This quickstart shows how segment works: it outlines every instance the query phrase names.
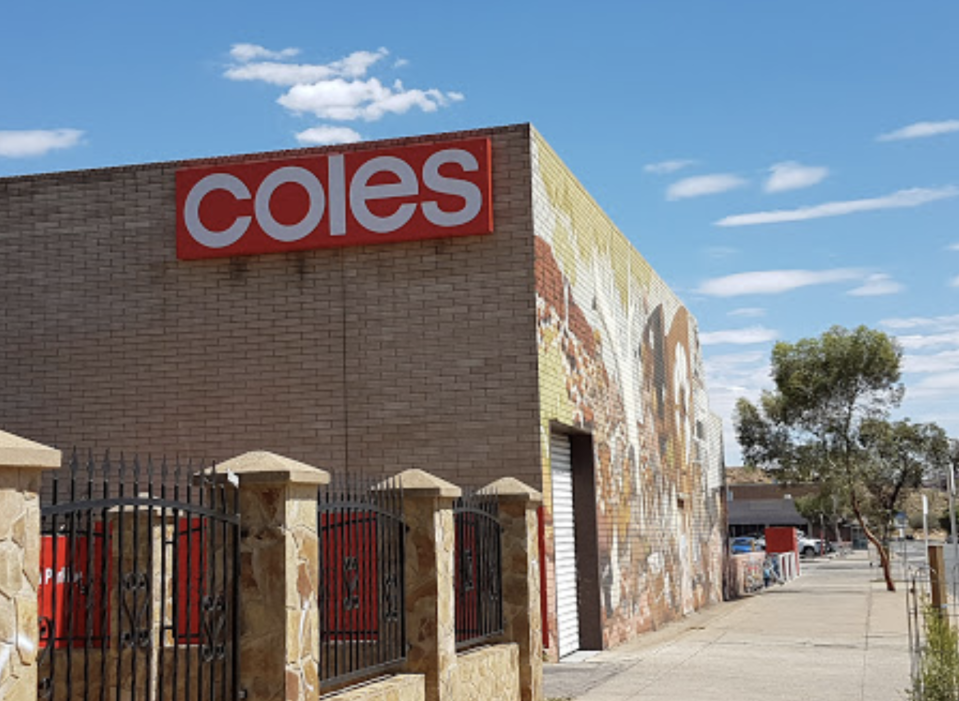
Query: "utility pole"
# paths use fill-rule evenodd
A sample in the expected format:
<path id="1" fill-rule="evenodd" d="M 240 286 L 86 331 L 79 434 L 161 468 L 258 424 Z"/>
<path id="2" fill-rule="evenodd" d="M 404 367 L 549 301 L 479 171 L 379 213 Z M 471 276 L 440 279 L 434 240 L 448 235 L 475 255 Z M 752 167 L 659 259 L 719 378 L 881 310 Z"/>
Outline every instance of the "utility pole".
<path id="1" fill-rule="evenodd" d="M 947 473 L 948 481 L 948 497 L 950 524 L 950 532 L 953 548 L 953 568 L 959 561 L 959 534 L 957 534 L 956 525 L 955 494 L 955 484 L 954 465 L 950 462 Z"/>

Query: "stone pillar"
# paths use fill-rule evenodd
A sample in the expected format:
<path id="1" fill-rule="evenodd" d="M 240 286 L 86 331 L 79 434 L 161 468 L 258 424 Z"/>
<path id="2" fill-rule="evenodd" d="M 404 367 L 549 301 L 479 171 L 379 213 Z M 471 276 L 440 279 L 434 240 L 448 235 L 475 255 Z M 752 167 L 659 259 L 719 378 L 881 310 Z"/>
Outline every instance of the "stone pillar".
<path id="1" fill-rule="evenodd" d="M 499 518 L 502 529 L 502 546 L 504 634 L 507 641 L 519 645 L 520 688 L 522 701 L 541 701 L 543 697 L 543 660 L 541 604 L 537 509 L 543 503 L 540 493 L 514 478 L 508 477 L 495 481 L 480 492 L 496 494 L 498 501 Z"/>
<path id="2" fill-rule="evenodd" d="M 37 618 L 41 539 L 39 494 L 42 470 L 59 468 L 61 464 L 60 451 L 0 431 L 0 699 L 7 701 L 35 701 L 37 696 L 38 623 Z"/>
<path id="3" fill-rule="evenodd" d="M 407 527 L 405 576 L 406 580 L 406 627 L 409 647 L 407 671 L 426 675 L 426 701 L 455 701 L 453 679 L 456 664 L 454 566 L 455 531 L 452 507 L 454 500 L 461 495 L 461 489 L 420 469 L 410 469 L 399 474 L 396 479 L 403 491 L 403 512 Z"/>
<path id="4" fill-rule="evenodd" d="M 240 687 L 246 691 L 246 701 L 315 701 L 319 696 L 319 612 L 318 608 L 319 576 L 317 523 L 317 487 L 329 483 L 329 474 L 322 470 L 269 452 L 250 452 L 220 464 L 217 471 L 238 475 L 241 524 L 240 621 L 240 644 L 241 654 Z"/>

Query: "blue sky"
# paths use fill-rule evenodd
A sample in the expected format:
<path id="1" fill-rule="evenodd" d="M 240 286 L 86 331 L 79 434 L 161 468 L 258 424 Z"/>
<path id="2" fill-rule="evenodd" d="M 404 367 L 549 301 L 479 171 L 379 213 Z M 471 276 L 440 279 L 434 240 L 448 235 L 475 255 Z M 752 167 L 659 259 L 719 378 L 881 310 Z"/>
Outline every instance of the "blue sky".
<path id="1" fill-rule="evenodd" d="M 935 420 L 959 437 L 959 199 L 959 3 L 870 0 L 763 2 L 466 3 L 168 2 L 16 3 L 5 9 L 0 29 L 0 176 L 267 150 L 354 139 L 373 139 L 532 121 L 609 214 L 699 318 L 713 406 L 727 421 L 727 462 L 739 462 L 728 416 L 735 398 L 767 387 L 771 343 L 816 335 L 833 324 L 873 326 L 897 335 L 904 346 L 907 393 L 902 413 L 916 420 Z"/>

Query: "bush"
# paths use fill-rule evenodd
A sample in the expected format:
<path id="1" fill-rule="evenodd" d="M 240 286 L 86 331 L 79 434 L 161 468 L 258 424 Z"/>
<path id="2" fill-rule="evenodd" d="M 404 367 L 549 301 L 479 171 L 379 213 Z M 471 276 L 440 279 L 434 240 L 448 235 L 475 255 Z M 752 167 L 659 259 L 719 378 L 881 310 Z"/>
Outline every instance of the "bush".
<path id="1" fill-rule="evenodd" d="M 916 514 L 910 514 L 908 518 L 909 527 L 914 530 L 922 530 L 924 526 L 924 521 L 922 513 Z"/>
<path id="2" fill-rule="evenodd" d="M 947 616 L 937 609 L 927 604 L 923 610 L 923 623 L 925 638 L 918 675 L 913 681 L 913 687 L 910 694 L 912 701 L 955 701 L 959 696 L 959 634 L 951 625 Z"/>
<path id="3" fill-rule="evenodd" d="M 939 524 L 942 530 L 949 532 L 951 527 L 949 510 L 947 508 L 938 519 Z M 957 507 L 957 523 L 959 523 L 959 507 Z"/>

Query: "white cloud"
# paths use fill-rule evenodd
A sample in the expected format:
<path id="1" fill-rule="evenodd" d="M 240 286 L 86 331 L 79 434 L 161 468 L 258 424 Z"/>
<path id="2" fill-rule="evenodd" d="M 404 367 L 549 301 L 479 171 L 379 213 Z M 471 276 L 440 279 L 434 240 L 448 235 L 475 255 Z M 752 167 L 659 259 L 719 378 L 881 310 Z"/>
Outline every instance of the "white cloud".
<path id="1" fill-rule="evenodd" d="M 85 132 L 75 129 L 55 129 L 53 130 L 38 130 L 0 131 L 0 157 L 17 158 L 41 156 L 53 150 L 71 148 L 79 144 Z"/>
<path id="2" fill-rule="evenodd" d="M 894 333 L 908 332 L 896 337 L 904 351 L 902 366 L 907 390 L 901 413 L 922 421 L 934 421 L 955 435 L 959 435 L 959 415 L 956 411 L 955 395 L 959 385 L 959 314 L 935 316 L 918 316 L 882 319 L 878 324 Z"/>
<path id="3" fill-rule="evenodd" d="M 744 345 L 764 343 L 774 340 L 779 336 L 777 331 L 760 326 L 754 326 L 749 328 L 700 333 L 699 338 L 702 345 L 732 344 L 739 345 Z"/>
<path id="4" fill-rule="evenodd" d="M 392 68 L 397 69 L 402 68 L 409 65 L 410 61 L 404 58 L 400 58 L 395 61 Z"/>
<path id="5" fill-rule="evenodd" d="M 778 294 L 803 287 L 864 279 L 864 274 L 861 270 L 841 268 L 820 271 L 800 270 L 773 270 L 741 273 L 705 280 L 696 291 L 706 295 L 720 297 L 728 297 L 752 294 Z"/>
<path id="6" fill-rule="evenodd" d="M 770 376 L 769 355 L 766 351 L 755 350 L 741 352 L 713 354 L 706 350 L 704 364 L 710 398 L 710 408 L 724 414 L 724 424 L 731 424 L 730 418 L 736 401 L 739 397 L 746 396 L 753 398 L 758 397 L 762 389 L 771 385 Z M 717 397 L 723 397 L 719 402 L 717 407 Z"/>
<path id="7" fill-rule="evenodd" d="M 761 317 L 766 315 L 766 311 L 764 308 L 756 307 L 746 307 L 742 308 L 738 308 L 728 312 L 728 316 L 751 318 Z"/>
<path id="8" fill-rule="evenodd" d="M 270 52 L 264 49 L 268 55 L 262 56 L 278 60 L 251 62 L 247 60 L 240 64 L 229 67 L 224 74 L 228 79 L 240 81 L 260 81 L 279 86 L 294 86 L 302 84 L 310 84 L 335 78 L 359 79 L 365 76 L 370 68 L 388 54 L 388 49 L 381 48 L 375 52 L 357 51 L 345 57 L 327 64 L 301 64 L 280 62 L 282 52 Z M 293 51 L 299 53 L 296 49 L 287 49 L 283 52 Z M 253 47 L 259 49 L 263 47 Z"/>
<path id="9" fill-rule="evenodd" d="M 764 186 L 764 190 L 771 193 L 806 188 L 814 185 L 825 179 L 829 173 L 829 168 L 817 166 L 806 166 L 794 161 L 788 161 L 775 164 L 770 167 L 770 175 Z"/>
<path id="10" fill-rule="evenodd" d="M 301 50 L 294 48 L 288 48 L 278 51 L 273 51 L 258 45 L 247 43 L 237 43 L 232 46 L 230 52 L 231 57 L 239 61 L 246 62 L 258 59 L 269 59 L 280 60 L 293 57 L 299 54 Z"/>
<path id="11" fill-rule="evenodd" d="M 855 296 L 878 296 L 894 294 L 898 293 L 904 290 L 904 286 L 892 279 L 890 275 L 886 274 L 872 274 L 867 277 L 862 285 L 847 292 L 847 294 Z"/>
<path id="12" fill-rule="evenodd" d="M 356 51 L 341 59 L 323 64 L 294 63 L 283 60 L 299 53 L 299 49 L 270 50 L 253 44 L 236 44 L 230 52 L 236 62 L 224 69 L 224 77 L 237 81 L 257 81 L 288 88 L 277 100 L 278 104 L 297 115 L 312 114 L 322 119 L 337 121 L 376 121 L 389 114 L 404 114 L 415 108 L 425 112 L 433 112 L 452 103 L 464 100 L 465 96 L 460 92 L 431 89 L 406 89 L 399 80 L 385 86 L 378 77 L 366 77 L 371 69 L 390 54 L 386 47 L 373 51 Z M 322 143 L 342 143 L 342 139 L 351 138 L 355 132 L 325 130 L 320 126 L 300 132 L 296 137 L 303 143 L 321 143 L 318 139 L 332 138 L 341 140 Z M 394 67 L 406 65 L 405 58 L 394 62 Z"/>
<path id="13" fill-rule="evenodd" d="M 956 411 L 955 397 L 959 386 L 959 350 L 954 349 L 938 353 L 925 355 L 905 355 L 903 359 L 903 367 L 906 372 L 915 373 L 914 377 L 907 379 L 906 401 L 911 403 L 908 408 L 909 414 L 921 421 L 934 421 L 952 435 L 959 435 L 959 415 Z"/>
<path id="14" fill-rule="evenodd" d="M 938 188 L 915 188 L 898 191 L 889 195 L 876 198 L 832 202 L 789 210 L 777 210 L 728 216 L 714 223 L 718 226 L 727 227 L 802 221 L 820 218 L 846 215 L 861 212 L 888 209 L 917 207 L 935 201 L 959 196 L 959 186 L 946 186 Z"/>
<path id="15" fill-rule="evenodd" d="M 959 251 L 959 243 L 954 243 L 947 246 L 947 250 L 954 251 Z"/>
<path id="16" fill-rule="evenodd" d="M 362 140 L 361 134 L 348 127 L 325 125 L 321 126 L 310 128 L 296 134 L 296 138 L 301 144 L 310 145 L 328 145 L 337 144 L 352 143 Z"/>
<path id="17" fill-rule="evenodd" d="M 780 209 L 767 212 L 755 212 L 724 217 L 716 222 L 716 226 L 752 226 L 756 224 L 779 224 L 783 222 L 805 221 L 811 219 L 820 219 L 824 217 L 837 217 L 858 212 L 868 212 L 881 209 L 901 209 L 907 207 L 915 207 L 937 201 L 959 196 L 959 187 L 948 185 L 946 187 L 932 188 L 917 187 L 907 190 L 900 190 L 889 195 L 867 199 L 825 203 L 797 209 Z"/>
<path id="18" fill-rule="evenodd" d="M 739 370 L 744 366 L 752 366 L 763 361 L 766 357 L 765 352 L 756 350 L 724 354 L 710 355 L 705 362 L 706 371 L 721 372 L 725 373 Z"/>
<path id="19" fill-rule="evenodd" d="M 704 365 L 710 397 L 711 410 L 717 410 L 716 395 L 720 394 L 728 398 L 726 405 L 727 415 L 731 415 L 736 399 L 742 396 L 758 396 L 762 388 L 770 384 L 768 356 L 767 352 L 757 350 L 731 353 L 712 354 L 706 351 Z"/>
<path id="20" fill-rule="evenodd" d="M 922 317 L 889 318 L 880 320 L 880 325 L 890 329 L 902 329 L 929 328 L 933 330 L 944 330 L 955 329 L 959 330 L 959 315 L 948 315 L 950 316 Z"/>
<path id="21" fill-rule="evenodd" d="M 747 181 L 733 174 L 711 174 L 702 176 L 694 176 L 675 182 L 668 187 L 666 196 L 669 201 L 721 193 L 747 185 Z"/>
<path id="22" fill-rule="evenodd" d="M 949 283 L 949 286 L 954 287 L 959 287 L 959 276 L 956 277 L 951 279 Z"/>
<path id="23" fill-rule="evenodd" d="M 370 67 L 389 54 L 388 50 L 384 46 L 374 52 L 364 51 L 357 51 L 352 53 L 343 59 L 330 63 L 330 67 L 340 75 L 352 78 L 359 78 L 365 76 Z"/>
<path id="24" fill-rule="evenodd" d="M 734 428 L 733 417 L 737 400 L 744 396 L 754 402 L 758 400 L 763 389 L 771 388 L 770 369 L 768 361 L 768 352 L 758 350 L 723 354 L 714 354 L 708 349 L 704 349 L 704 365 L 710 402 L 710 409 L 720 415 L 722 419 L 725 447 L 731 464 L 737 464 L 741 459 Z"/>
<path id="25" fill-rule="evenodd" d="M 919 334 L 901 335 L 896 338 L 905 350 L 919 350 L 949 346 L 959 346 L 959 330 L 928 334 Z"/>
<path id="26" fill-rule="evenodd" d="M 926 390 L 922 395 L 927 396 L 932 393 L 939 394 L 947 392 L 953 396 L 959 388 L 959 372 L 950 372 L 948 373 L 937 373 L 925 378 L 915 385 L 915 389 L 921 391 Z"/>
<path id="27" fill-rule="evenodd" d="M 905 353 L 903 357 L 903 371 L 913 373 L 937 373 L 959 371 L 959 349 L 953 349 L 925 355 Z"/>
<path id="28" fill-rule="evenodd" d="M 673 159 L 644 165 L 644 171 L 653 174 L 669 174 L 680 170 L 695 164 L 697 161 L 690 159 Z"/>
<path id="29" fill-rule="evenodd" d="M 311 113 L 320 118 L 341 121 L 350 121 L 354 120 L 375 121 L 390 113 L 403 114 L 415 107 L 425 112 L 433 112 L 453 101 L 463 100 L 463 96 L 458 93 L 445 94 L 437 90 L 405 89 L 400 81 L 396 81 L 392 87 L 386 87 L 377 79 L 347 81 L 340 78 L 313 83 L 295 85 L 278 99 L 278 103 L 297 114 Z"/>
<path id="30" fill-rule="evenodd" d="M 930 137 L 949 133 L 959 131 L 959 120 L 946 120 L 935 122 L 928 121 L 918 122 L 907 126 L 894 131 L 883 134 L 877 137 L 877 141 L 891 141 Z"/>
<path id="31" fill-rule="evenodd" d="M 227 69 L 224 74 L 227 78 L 237 81 L 260 81 L 279 86 L 291 86 L 303 83 L 310 83 L 327 79 L 336 76 L 335 72 L 328 65 L 295 64 L 266 61 L 233 66 Z"/>
<path id="32" fill-rule="evenodd" d="M 955 379 L 959 374 L 959 314 L 927 317 L 921 316 L 882 319 L 879 324 L 897 335 L 897 340 L 904 350 L 902 368 L 904 372 L 923 376 L 919 381 L 907 379 L 907 399 L 920 400 L 931 402 L 942 402 L 944 407 L 955 408 Z M 941 413 L 942 407 L 921 406 L 915 410 L 910 413 Z M 929 419 L 939 421 L 934 415 Z"/>
<path id="33" fill-rule="evenodd" d="M 724 259 L 739 253 L 738 249 L 726 246 L 709 246 L 703 249 L 704 254 L 711 258 L 718 259 Z"/>

